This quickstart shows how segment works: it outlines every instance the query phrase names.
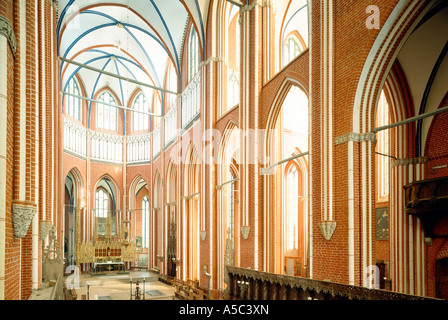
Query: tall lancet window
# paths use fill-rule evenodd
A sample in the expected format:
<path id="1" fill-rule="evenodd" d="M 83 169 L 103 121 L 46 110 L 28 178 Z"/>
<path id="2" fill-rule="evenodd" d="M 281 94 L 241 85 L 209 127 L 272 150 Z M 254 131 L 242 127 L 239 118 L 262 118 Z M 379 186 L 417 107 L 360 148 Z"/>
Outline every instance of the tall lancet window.
<path id="1" fill-rule="evenodd" d="M 73 95 L 73 96 L 69 95 L 65 96 L 66 102 L 66 111 L 68 115 L 75 119 L 79 121 L 81 121 L 82 113 L 82 106 L 81 99 L 74 96 L 80 96 L 81 96 L 79 86 L 77 82 L 74 78 L 72 78 L 69 83 L 67 88 L 67 92 Z"/>
<path id="2" fill-rule="evenodd" d="M 379 201 L 387 201 L 389 194 L 390 156 L 389 155 L 390 150 L 389 143 L 389 130 L 382 130 L 377 133 L 377 152 L 379 153 L 377 158 L 378 164 L 378 193 Z M 382 92 L 379 101 L 377 111 L 377 126 L 383 126 L 389 124 L 389 106 L 386 99 L 384 92 Z"/>
<path id="3" fill-rule="evenodd" d="M 228 33 L 228 46 L 227 44 L 228 51 L 227 56 L 228 54 L 227 97 L 227 108 L 230 109 L 239 104 L 240 94 L 240 38 L 241 40 L 240 24 L 238 20 L 239 15 L 236 6 L 232 6 L 231 16 L 231 20 L 229 24 Z"/>
<path id="4" fill-rule="evenodd" d="M 98 99 L 97 108 L 97 127 L 103 129 L 115 131 L 117 130 L 117 108 L 112 105 L 116 105 L 116 101 L 110 92 L 106 91 L 106 92 L 102 93 Z"/>
<path id="5" fill-rule="evenodd" d="M 298 248 L 298 214 L 299 198 L 298 181 L 299 179 L 297 167 L 292 164 L 287 172 L 287 203 L 286 232 L 287 230 L 286 239 L 286 251 L 292 250 Z"/>
<path id="6" fill-rule="evenodd" d="M 233 241 L 234 231 L 234 212 L 235 206 L 234 208 L 235 198 L 235 183 L 231 183 L 229 187 L 227 189 L 228 210 L 227 219 L 226 224 L 227 222 L 227 232 L 231 240 L 232 239 Z M 233 172 L 230 172 L 230 180 L 234 180 L 235 178 Z"/>
<path id="7" fill-rule="evenodd" d="M 149 201 L 148 196 L 145 196 L 142 201 L 142 244 L 143 248 L 149 248 Z"/>
<path id="8" fill-rule="evenodd" d="M 196 31 L 194 27 L 192 27 L 191 30 L 188 43 L 189 66 L 188 79 L 190 80 L 195 76 L 198 71 L 199 65 L 199 54 L 198 39 Z"/>
<path id="9" fill-rule="evenodd" d="M 97 217 L 102 218 L 107 218 L 109 207 L 109 197 L 107 193 L 103 189 L 99 189 L 96 194 L 96 209 Z"/>
<path id="10" fill-rule="evenodd" d="M 148 130 L 149 124 L 149 118 L 147 114 L 141 113 L 141 112 L 148 112 L 149 108 L 145 98 L 143 94 L 139 93 L 135 99 L 133 105 L 133 109 L 138 111 L 142 111 L 140 112 L 133 112 L 132 115 L 132 125 L 133 131 L 135 131 Z"/>
<path id="11" fill-rule="evenodd" d="M 284 53 L 283 58 L 284 56 L 284 66 L 291 62 L 294 58 L 298 56 L 302 50 L 300 47 L 299 42 L 294 36 L 290 36 L 285 40 L 283 49 Z"/>

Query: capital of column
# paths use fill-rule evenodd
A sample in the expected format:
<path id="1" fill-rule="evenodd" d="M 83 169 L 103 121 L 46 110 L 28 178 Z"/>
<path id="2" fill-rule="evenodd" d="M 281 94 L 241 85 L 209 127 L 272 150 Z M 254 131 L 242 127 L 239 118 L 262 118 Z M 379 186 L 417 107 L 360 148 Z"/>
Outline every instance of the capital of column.
<path id="1" fill-rule="evenodd" d="M 429 159 L 429 158 L 425 156 L 425 157 L 407 158 L 399 159 L 395 160 L 392 162 L 392 166 L 408 165 L 413 164 L 422 164 L 426 163 Z"/>
<path id="2" fill-rule="evenodd" d="M 377 143 L 376 142 L 376 138 L 375 134 L 371 132 L 365 133 L 360 133 L 350 132 L 335 138 L 335 145 L 337 145 L 351 141 L 357 142 L 370 141 Z"/>
<path id="3" fill-rule="evenodd" d="M 0 34 L 6 37 L 10 45 L 14 55 L 16 54 L 17 46 L 17 42 L 12 24 L 11 23 L 7 18 L 1 15 L 0 16 Z"/>
<path id="4" fill-rule="evenodd" d="M 241 7 L 240 12 L 241 13 L 243 13 L 247 11 L 250 11 L 257 5 L 261 7 L 270 7 L 274 8 L 274 4 L 273 1 L 269 0 L 256 0 L 251 3 L 251 4 Z"/>

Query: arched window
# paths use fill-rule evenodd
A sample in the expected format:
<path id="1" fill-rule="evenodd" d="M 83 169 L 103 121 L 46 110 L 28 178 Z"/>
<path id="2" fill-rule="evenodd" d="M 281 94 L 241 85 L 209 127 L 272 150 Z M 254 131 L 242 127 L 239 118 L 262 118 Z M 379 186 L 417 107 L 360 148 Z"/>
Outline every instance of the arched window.
<path id="1" fill-rule="evenodd" d="M 142 201 L 142 244 L 143 248 L 149 248 L 149 201 L 148 196 L 145 196 Z"/>
<path id="2" fill-rule="evenodd" d="M 107 193 L 103 189 L 99 189 L 96 193 L 96 216 L 99 218 L 107 218 L 109 209 L 109 197 Z"/>
<path id="3" fill-rule="evenodd" d="M 192 27 L 190 33 L 188 44 L 189 66 L 188 79 L 190 80 L 195 76 L 198 71 L 199 61 L 199 56 L 198 39 L 196 31 L 194 27 Z"/>
<path id="4" fill-rule="evenodd" d="M 232 182 L 229 188 L 227 188 L 228 195 L 227 196 L 228 205 L 227 224 L 227 232 L 231 240 L 232 239 L 233 241 L 234 231 L 234 205 L 235 199 L 234 201 L 235 191 L 235 184 L 233 183 Z M 231 171 L 230 174 L 230 181 L 235 179 L 235 175 Z"/>
<path id="5" fill-rule="evenodd" d="M 299 43 L 299 41 L 293 36 L 291 36 L 286 39 L 284 43 L 284 47 L 283 49 L 284 53 L 283 58 L 284 56 L 284 65 L 286 65 L 291 62 L 294 58 L 298 56 L 302 50 L 301 49 Z"/>
<path id="6" fill-rule="evenodd" d="M 102 93 L 98 99 L 100 101 L 105 103 L 97 103 L 97 127 L 99 128 L 116 131 L 117 129 L 117 108 L 110 105 L 116 105 L 116 102 L 110 92 L 106 91 L 107 92 Z"/>
<path id="7" fill-rule="evenodd" d="M 298 180 L 299 180 L 297 167 L 295 165 L 291 165 L 287 173 L 286 182 L 287 182 L 286 203 L 287 208 L 286 223 L 286 251 L 292 250 L 298 248 L 298 217 L 299 195 L 299 191 Z"/>
<path id="8" fill-rule="evenodd" d="M 149 124 L 149 119 L 148 115 L 138 112 L 132 112 L 132 125 L 133 131 L 135 131 L 148 130 Z M 141 93 L 140 92 L 134 100 L 133 106 L 132 108 L 139 111 L 148 112 L 148 105 L 146 101 L 145 96 Z"/>
<path id="9" fill-rule="evenodd" d="M 81 121 L 82 113 L 82 104 L 81 99 L 73 96 L 66 96 L 65 98 L 67 102 L 66 103 L 66 111 L 68 115 L 77 120 Z M 67 92 L 73 95 L 80 96 L 80 91 L 79 86 L 77 82 L 73 77 L 68 84 Z"/>
<path id="10" fill-rule="evenodd" d="M 389 168 L 390 164 L 389 151 L 389 130 L 383 130 L 378 132 L 377 137 L 377 152 L 379 153 L 377 158 L 378 160 L 378 196 L 380 201 L 387 201 L 389 194 Z M 382 92 L 379 101 L 377 111 L 377 126 L 383 126 L 389 124 L 389 106 L 386 99 L 384 92 Z"/>
<path id="11" fill-rule="evenodd" d="M 229 24 L 228 33 L 228 54 L 227 52 L 229 63 L 227 80 L 227 108 L 230 109 L 239 104 L 240 92 L 240 38 L 241 40 L 240 24 L 238 21 L 238 11 L 234 11 L 237 7 L 232 5 L 232 11 L 233 17 Z"/>

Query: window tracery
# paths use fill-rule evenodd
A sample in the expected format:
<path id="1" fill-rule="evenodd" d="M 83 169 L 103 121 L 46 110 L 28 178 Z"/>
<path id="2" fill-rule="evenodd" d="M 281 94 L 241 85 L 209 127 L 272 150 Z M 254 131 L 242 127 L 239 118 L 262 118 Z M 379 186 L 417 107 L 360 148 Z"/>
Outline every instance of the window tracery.
<path id="1" fill-rule="evenodd" d="M 97 100 L 105 103 L 103 104 L 98 102 L 96 107 L 97 109 L 96 119 L 97 127 L 103 129 L 117 131 L 117 108 L 110 105 L 116 105 L 116 102 L 111 93 L 107 91 L 103 92 Z"/>

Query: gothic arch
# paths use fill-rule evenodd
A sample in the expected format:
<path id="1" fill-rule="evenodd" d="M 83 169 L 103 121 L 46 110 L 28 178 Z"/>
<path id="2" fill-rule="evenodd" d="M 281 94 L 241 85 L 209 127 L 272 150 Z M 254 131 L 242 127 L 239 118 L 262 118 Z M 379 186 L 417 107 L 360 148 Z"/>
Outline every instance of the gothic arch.
<path id="1" fill-rule="evenodd" d="M 93 190 L 93 199 L 95 199 L 95 194 L 97 190 L 100 183 L 104 180 L 106 183 L 110 188 L 111 192 L 113 192 L 115 208 L 118 209 L 120 208 L 120 190 L 117 183 L 115 181 L 109 174 L 105 174 L 102 176 L 95 182 Z"/>
<path id="2" fill-rule="evenodd" d="M 184 275 L 187 279 L 200 279 L 200 252 L 199 248 L 200 242 L 200 236 L 201 224 L 199 202 L 200 194 L 199 183 L 200 185 L 199 174 L 200 167 L 198 161 L 198 153 L 193 143 L 190 143 L 187 150 L 183 174 L 183 195 L 182 208 L 183 208 L 181 216 L 184 224 L 185 224 L 183 236 L 183 240 L 185 248 L 184 257 L 189 262 L 185 264 Z"/>
<path id="3" fill-rule="evenodd" d="M 264 221 L 266 238 L 264 246 L 266 270 L 269 272 L 279 273 L 284 274 L 287 262 L 285 258 L 284 241 L 284 222 L 286 210 L 286 204 L 283 195 L 286 189 L 285 180 L 285 168 L 295 163 L 300 170 L 308 191 L 308 185 L 310 181 L 308 164 L 309 156 L 304 156 L 287 161 L 286 164 L 277 165 L 283 163 L 290 157 L 299 156 L 303 152 L 308 151 L 308 135 L 306 138 L 306 145 L 301 147 L 295 144 L 292 151 L 285 143 L 284 130 L 280 126 L 281 119 L 280 115 L 288 94 L 293 86 L 297 87 L 307 99 L 306 113 L 308 117 L 307 124 L 309 124 L 309 105 L 308 96 L 304 87 L 300 82 L 287 77 L 283 81 L 276 95 L 270 108 L 266 123 L 264 136 L 264 140 L 265 147 L 263 163 L 265 168 L 272 168 L 270 173 L 260 176 L 263 181 L 264 195 Z M 308 260 L 309 246 L 308 231 L 309 215 L 309 193 L 307 192 L 303 215 L 304 236 L 300 258 L 302 267 L 300 272 L 302 276 L 307 276 L 309 264 Z M 279 159 L 275 159 L 274 155 L 279 155 Z M 285 145 L 288 149 L 287 153 L 284 149 Z M 276 193 L 271 191 L 276 189 Z"/>
<path id="4" fill-rule="evenodd" d="M 424 17 L 436 0 L 414 1 L 408 5 L 409 1 L 404 0 L 400 0 L 388 18 L 377 37 L 371 49 L 364 65 L 362 71 L 358 84 L 354 101 L 353 118 L 353 131 L 357 133 L 368 132 L 372 131 L 374 124 L 374 112 L 383 86 L 395 60 L 404 44 L 418 24 Z"/>
<path id="5" fill-rule="evenodd" d="M 70 175 L 73 179 L 73 183 L 75 192 L 74 197 L 76 201 L 75 205 L 80 206 L 86 205 L 85 204 L 84 184 L 82 176 L 78 168 L 76 167 L 72 167 L 74 168 L 70 169 L 66 176 L 67 177 Z"/>
<path id="6" fill-rule="evenodd" d="M 240 222 L 238 198 L 239 182 L 239 162 L 240 130 L 233 121 L 229 121 L 224 129 L 219 148 L 217 160 L 217 214 L 218 220 L 216 233 L 218 250 L 217 257 L 217 283 L 219 288 L 224 288 L 226 283 L 224 265 L 239 265 L 239 260 Z M 233 224 L 232 228 L 227 224 Z"/>
<path id="7" fill-rule="evenodd" d="M 141 174 L 137 174 L 132 180 L 129 187 L 128 193 L 128 197 L 129 201 L 128 206 L 129 209 L 135 209 L 136 201 L 135 197 L 138 192 L 140 188 L 146 188 L 149 195 L 149 189 L 148 185 L 146 181 L 142 176 Z"/>
<path id="8" fill-rule="evenodd" d="M 418 25 L 424 18 L 436 1 L 406 1 L 400 0 L 390 14 L 378 34 L 372 46 L 363 66 L 354 97 L 352 119 L 352 131 L 360 137 L 356 159 L 349 157 L 349 167 L 353 167 L 354 163 L 358 163 L 363 170 L 359 178 L 362 182 L 359 192 L 359 202 L 369 204 L 361 209 L 362 216 L 361 223 L 364 232 L 361 238 L 361 244 L 365 249 L 361 263 L 361 278 L 366 279 L 366 267 L 376 263 L 372 259 L 373 244 L 374 239 L 373 230 L 369 225 L 368 218 L 374 215 L 375 203 L 371 201 L 371 190 L 375 189 L 375 176 L 369 173 L 374 172 L 375 160 L 375 113 L 381 93 L 383 89 L 388 97 L 390 104 L 392 118 L 396 121 L 402 120 L 413 114 L 406 101 L 408 94 L 403 75 L 396 63 L 399 54 Z M 391 171 L 391 192 L 390 205 L 392 211 L 389 218 L 392 227 L 390 231 L 391 264 L 390 269 L 393 291 L 422 294 L 425 290 L 423 280 L 424 268 L 414 269 L 422 263 L 424 247 L 424 239 L 419 221 L 406 215 L 401 204 L 403 186 L 415 179 L 421 179 L 423 166 L 422 159 L 411 159 L 409 151 L 413 150 L 414 146 L 411 142 L 415 137 L 410 125 L 390 128 L 395 156 L 399 161 L 392 162 Z M 405 280 L 407 276 L 412 274 L 408 285 Z M 414 251 L 411 256 L 407 256 L 412 247 Z M 353 179 L 353 174 L 349 173 L 349 180 Z M 352 144 L 350 151 L 354 148 Z"/>

